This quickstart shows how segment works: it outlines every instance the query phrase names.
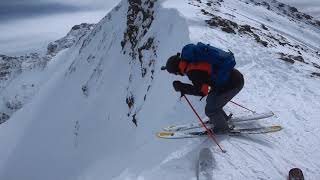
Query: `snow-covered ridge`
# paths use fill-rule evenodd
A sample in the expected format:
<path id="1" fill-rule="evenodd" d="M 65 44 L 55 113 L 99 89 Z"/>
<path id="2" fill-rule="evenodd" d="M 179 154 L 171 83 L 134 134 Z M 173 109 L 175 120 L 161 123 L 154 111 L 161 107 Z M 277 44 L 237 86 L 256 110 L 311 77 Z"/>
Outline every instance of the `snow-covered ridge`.
<path id="1" fill-rule="evenodd" d="M 123 0 L 90 31 L 76 40 L 73 46 L 58 53 L 47 65 L 46 73 L 42 74 L 41 82 L 45 81 L 30 103 L 15 113 L 10 120 L 0 125 L 0 179 L 14 180 L 23 179 L 73 179 L 77 180 L 96 179 L 110 179 L 114 180 L 131 179 L 195 179 L 195 163 L 200 148 L 209 146 L 215 159 L 212 179 L 285 179 L 288 169 L 294 166 L 303 168 L 307 179 L 316 179 L 319 175 L 319 131 L 320 85 L 318 77 L 309 77 L 315 73 L 319 73 L 319 28 L 308 21 L 295 20 L 281 11 L 271 10 L 247 1 L 221 0 L 217 1 L 183 0 L 164 0 L 160 1 L 140 0 Z M 168 125 L 195 122 L 195 115 L 172 88 L 172 81 L 177 79 L 188 82 L 185 77 L 172 76 L 159 70 L 169 56 L 181 51 L 182 46 L 198 40 L 234 52 L 237 62 L 237 68 L 244 74 L 246 83 L 244 89 L 234 100 L 257 111 L 273 110 L 278 117 L 255 123 L 238 125 L 245 127 L 251 126 L 256 127 L 277 124 L 285 128 L 280 132 L 266 135 L 239 137 L 218 136 L 220 143 L 229 153 L 221 154 L 211 142 L 204 139 L 192 139 L 177 141 L 158 140 L 155 133 Z M 205 101 L 199 101 L 199 97 L 189 97 L 199 114 L 204 115 Z M 235 116 L 249 113 L 230 104 L 225 108 Z M 265 1 L 270 4 L 276 1 Z M 36 77 L 30 76 L 31 81 Z M 28 90 L 29 86 L 23 86 Z"/>

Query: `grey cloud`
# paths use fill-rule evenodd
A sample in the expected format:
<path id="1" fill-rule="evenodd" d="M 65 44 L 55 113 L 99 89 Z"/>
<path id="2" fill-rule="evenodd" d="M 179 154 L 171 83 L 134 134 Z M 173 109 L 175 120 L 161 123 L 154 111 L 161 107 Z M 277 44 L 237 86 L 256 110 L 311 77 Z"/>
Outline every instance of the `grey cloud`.
<path id="1" fill-rule="evenodd" d="M 27 4 L 21 4 L 13 5 L 9 4 L 5 5 L 0 5 L 0 21 L 9 21 L 13 19 L 30 17 L 39 15 L 44 14 L 50 14 L 68 12 L 80 11 L 83 8 L 73 6 L 55 3 L 48 3 L 46 4 L 31 4 L 33 5 Z"/>
<path id="2" fill-rule="evenodd" d="M 117 2 L 121 1 L 119 0 L 41 0 L 39 3 L 39 0 L 1 0 L 0 3 L 0 7 L 3 6 L 36 6 L 48 4 L 60 4 L 65 5 L 78 7 L 97 8 L 104 8 L 114 4 Z"/>
<path id="3" fill-rule="evenodd" d="M 90 11 L 88 10 L 106 9 L 120 1 L 121 0 L 107 0 L 109 1 L 101 0 L 47 0 L 43 0 L 40 2 L 37 0 L 30 0 L 26 1 L 20 0 L 14 0 L 6 1 L 0 0 L 0 21 L 9 21 L 14 19 L 25 18 L 42 15 L 69 12 L 83 11 L 85 10 Z"/>

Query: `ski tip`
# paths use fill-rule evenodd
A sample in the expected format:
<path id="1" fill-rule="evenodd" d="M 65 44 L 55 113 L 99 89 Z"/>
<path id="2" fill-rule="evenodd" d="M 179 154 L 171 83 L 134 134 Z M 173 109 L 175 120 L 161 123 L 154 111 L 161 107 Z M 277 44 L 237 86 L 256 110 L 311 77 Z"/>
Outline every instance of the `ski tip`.
<path id="1" fill-rule="evenodd" d="M 273 111 L 269 111 L 264 114 L 267 115 L 269 117 L 277 116 L 276 115 Z"/>
<path id="2" fill-rule="evenodd" d="M 171 130 L 176 128 L 176 126 L 175 125 L 171 125 L 173 126 L 169 126 L 162 129 L 165 131 L 171 131 Z"/>
<path id="3" fill-rule="evenodd" d="M 265 133 L 268 133 L 277 132 L 282 130 L 284 128 L 282 126 L 278 125 L 273 125 L 275 126 L 270 126 L 270 128 L 268 132 Z"/>
<path id="4" fill-rule="evenodd" d="M 277 131 L 279 131 L 283 129 L 283 127 L 279 125 L 274 125 L 276 126 L 272 126 L 272 130 Z"/>
<path id="5" fill-rule="evenodd" d="M 170 132 L 159 132 L 158 134 L 157 132 L 157 137 L 162 138 L 166 138 L 170 137 L 174 135 L 174 133 Z"/>

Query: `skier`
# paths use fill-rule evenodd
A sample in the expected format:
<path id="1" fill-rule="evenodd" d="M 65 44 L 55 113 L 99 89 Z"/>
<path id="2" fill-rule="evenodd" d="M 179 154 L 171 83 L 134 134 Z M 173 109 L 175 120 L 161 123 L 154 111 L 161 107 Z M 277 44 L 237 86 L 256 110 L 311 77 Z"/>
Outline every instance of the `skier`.
<path id="1" fill-rule="evenodd" d="M 229 118 L 224 111 L 223 108 L 232 98 L 240 92 L 244 85 L 244 79 L 242 74 L 236 69 L 234 67 L 236 63 L 232 52 L 226 52 L 220 49 L 199 42 L 196 44 L 189 44 L 184 46 L 181 53 L 177 53 L 177 55 L 171 56 L 167 61 L 166 65 L 160 69 L 165 70 L 172 74 L 184 76 L 185 74 L 193 84 L 188 84 L 178 81 L 174 81 L 173 84 L 175 91 L 180 92 L 182 97 L 186 94 L 204 97 L 207 96 L 206 101 L 205 113 L 209 118 L 210 123 L 213 124 L 213 133 L 224 133 L 230 130 L 227 122 Z"/>

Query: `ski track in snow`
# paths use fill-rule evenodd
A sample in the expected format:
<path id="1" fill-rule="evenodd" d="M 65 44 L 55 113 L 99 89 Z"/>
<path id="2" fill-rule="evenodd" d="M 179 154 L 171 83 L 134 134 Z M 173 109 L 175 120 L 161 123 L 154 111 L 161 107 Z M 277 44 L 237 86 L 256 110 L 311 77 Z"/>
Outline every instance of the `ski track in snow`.
<path id="1" fill-rule="evenodd" d="M 217 28 L 209 27 L 204 21 L 210 18 L 202 13 L 201 8 L 210 11 L 224 18 L 230 19 L 241 25 L 245 23 L 258 28 L 262 22 L 267 25 L 270 33 L 283 35 L 290 43 L 298 44 L 304 47 L 314 47 L 302 53 L 307 62 L 320 63 L 319 56 L 314 55 L 315 47 L 320 41 L 315 35 L 320 33 L 319 29 L 310 29 L 303 34 L 303 38 L 295 36 L 304 28 L 310 26 L 301 22 L 297 25 L 276 14 L 259 7 L 259 11 L 241 1 L 226 0 L 219 6 L 211 7 L 197 1 L 185 0 L 161 0 L 154 5 L 155 19 L 136 47 L 140 47 L 152 36 L 157 47 L 156 56 L 147 50 L 143 51 L 142 63 L 127 53 L 131 51 L 126 45 L 122 51 L 121 45 L 126 25 L 127 2 L 123 1 L 98 23 L 90 34 L 81 38 L 75 46 L 59 54 L 48 67 L 47 72 L 48 81 L 43 85 L 38 94 L 28 105 L 19 111 L 7 122 L 0 126 L 0 143 L 3 148 L 0 151 L 0 179 L 12 180 L 25 179 L 65 179 L 86 180 L 95 179 L 130 180 L 134 179 L 141 180 L 195 180 L 196 164 L 200 148 L 210 147 L 214 157 L 213 179 L 231 180 L 236 179 L 286 179 L 287 173 L 292 167 L 299 167 L 304 171 L 306 179 L 316 179 L 320 177 L 319 131 L 320 103 L 320 78 L 310 77 L 311 72 L 320 72 L 311 65 L 298 62 L 290 64 L 279 59 L 277 52 L 298 53 L 287 46 L 279 46 L 266 48 L 255 42 L 253 36 L 228 34 Z M 173 92 L 172 81 L 177 79 L 187 82 L 186 77 L 175 77 L 159 70 L 169 56 L 179 51 L 187 43 L 199 41 L 230 50 L 235 54 L 238 69 L 245 75 L 245 87 L 233 100 L 259 112 L 272 110 L 276 117 L 251 123 L 243 123 L 243 126 L 283 125 L 284 129 L 276 133 L 261 135 L 248 135 L 239 137 L 217 136 L 218 140 L 227 153 L 223 154 L 209 138 L 173 140 L 158 139 L 154 134 L 168 125 L 195 122 L 196 117 L 183 99 L 179 99 L 179 93 Z M 191 102 L 203 117 L 205 101 L 199 101 L 199 97 L 190 97 Z M 146 78 L 141 77 L 141 67 L 152 58 L 157 58 L 153 69 L 147 69 Z M 244 115 L 249 113 L 232 104 L 228 104 L 225 109 L 235 115 Z M 126 99 L 130 93 L 134 96 L 133 108 L 128 107 Z M 138 123 L 137 128 L 133 125 L 132 120 L 134 112 Z M 279 20 L 272 24 L 267 18 Z M 87 91 L 83 91 L 83 86 L 87 87 Z"/>

